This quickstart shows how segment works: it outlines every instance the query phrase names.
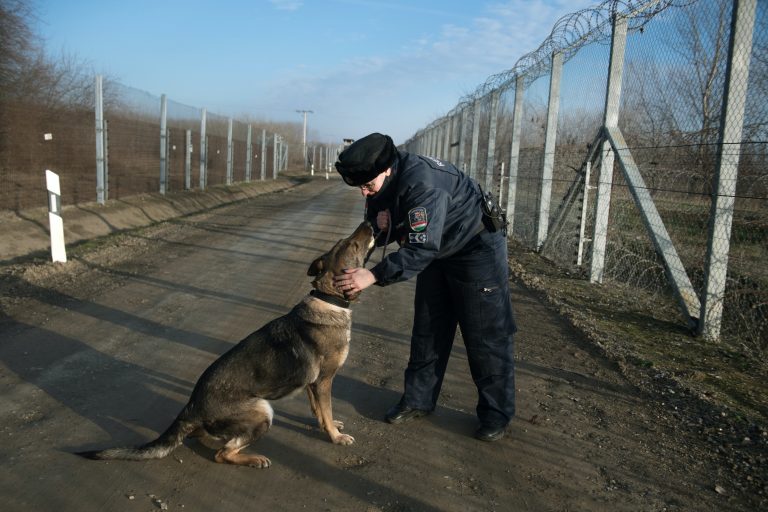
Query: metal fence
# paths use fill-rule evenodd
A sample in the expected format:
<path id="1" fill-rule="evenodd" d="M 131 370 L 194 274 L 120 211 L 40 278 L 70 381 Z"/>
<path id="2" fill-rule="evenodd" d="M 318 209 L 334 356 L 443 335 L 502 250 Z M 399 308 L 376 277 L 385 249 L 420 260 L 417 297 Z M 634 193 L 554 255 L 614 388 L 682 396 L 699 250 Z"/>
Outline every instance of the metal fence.
<path id="1" fill-rule="evenodd" d="M 673 294 L 690 328 L 712 339 L 725 338 L 764 354 L 768 349 L 768 277 L 765 264 L 768 249 L 768 2 L 752 0 L 625 1 L 611 0 L 561 19 L 539 49 L 521 58 L 512 68 L 491 77 L 448 113 L 414 135 L 404 146 L 411 151 L 451 160 L 488 188 L 498 190 L 509 213 L 512 237 L 563 265 L 587 273 L 592 283 L 610 279 L 661 294 Z"/>
<path id="2" fill-rule="evenodd" d="M 69 102 L 64 98 L 46 102 L 0 101 L 0 210 L 18 211 L 47 205 L 45 169 L 59 173 L 64 205 L 105 201 L 143 193 L 163 193 L 275 178 L 288 167 L 290 134 L 281 134 L 270 124 L 230 118 L 173 101 L 164 95 L 158 96 L 97 76 L 78 91 L 78 102 Z M 317 155 L 317 162 L 328 167 L 337 148 L 329 144 L 308 148 L 308 153 Z M 302 162 L 301 148 L 297 144 L 293 161 Z M 313 170 L 320 168 L 312 159 Z"/>

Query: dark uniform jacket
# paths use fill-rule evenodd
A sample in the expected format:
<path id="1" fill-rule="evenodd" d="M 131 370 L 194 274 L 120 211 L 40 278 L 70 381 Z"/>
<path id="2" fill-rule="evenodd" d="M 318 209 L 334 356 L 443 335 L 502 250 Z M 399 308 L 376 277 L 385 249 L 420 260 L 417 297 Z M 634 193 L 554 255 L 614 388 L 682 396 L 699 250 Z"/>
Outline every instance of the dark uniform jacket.
<path id="1" fill-rule="evenodd" d="M 389 254 L 371 269 L 379 285 L 386 285 L 409 279 L 425 269 L 432 261 L 449 257 L 461 249 L 483 229 L 481 205 L 482 196 L 477 183 L 451 164 L 432 158 L 398 151 L 398 158 L 391 175 L 377 194 L 369 198 L 366 207 L 366 217 L 375 227 L 377 214 L 384 210 L 390 210 L 392 230 L 388 238 L 386 232 L 377 238 L 377 245 L 384 245 L 387 239 L 400 243 L 401 247 L 397 252 Z"/>

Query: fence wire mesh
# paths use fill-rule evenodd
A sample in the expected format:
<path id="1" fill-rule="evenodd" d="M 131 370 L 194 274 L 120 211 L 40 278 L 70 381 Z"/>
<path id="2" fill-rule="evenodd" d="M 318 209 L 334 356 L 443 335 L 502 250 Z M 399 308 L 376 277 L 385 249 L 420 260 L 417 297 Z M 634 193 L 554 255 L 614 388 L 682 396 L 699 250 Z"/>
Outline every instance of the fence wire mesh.
<path id="1" fill-rule="evenodd" d="M 295 140 L 300 140 L 299 124 L 232 119 L 231 145 L 229 133 L 230 118 L 206 111 L 205 141 L 201 140 L 203 109 L 167 99 L 165 153 L 161 156 L 161 123 L 162 97 L 110 80 L 103 80 L 103 130 L 105 199 L 119 199 L 138 194 L 176 192 L 201 187 L 200 173 L 203 166 L 206 178 L 202 185 L 209 186 L 272 178 L 275 174 L 275 136 L 281 142 L 276 146 L 281 155 L 280 171 L 288 167 L 287 157 L 292 156 L 292 166 L 304 166 Z M 47 206 L 44 170 L 49 169 L 60 176 L 63 205 L 86 203 L 99 200 L 97 189 L 97 145 L 96 88 L 92 77 L 80 76 L 66 93 L 16 96 L 4 90 L 0 98 L 0 210 L 18 211 Z M 292 155 L 287 154 L 289 143 L 297 148 Z M 249 125 L 251 129 L 250 152 L 248 142 Z M 165 160 L 165 177 L 160 169 Z M 246 174 L 250 157 L 250 177 Z M 204 159 L 200 152 L 207 147 Z"/>
<path id="2" fill-rule="evenodd" d="M 572 270 L 597 278 L 620 282 L 664 296 L 676 293 L 685 300 L 695 325 L 718 325 L 714 333 L 749 352 L 768 353 L 768 282 L 764 263 L 768 254 L 768 166 L 768 2 L 692 1 L 604 1 L 598 7 L 568 15 L 556 24 L 549 38 L 536 50 L 522 57 L 511 69 L 495 75 L 459 101 L 454 109 L 415 134 L 405 145 L 408 150 L 450 158 L 483 184 L 490 175 L 494 189 L 502 195 L 502 204 L 511 204 L 512 237 Z M 610 105 L 606 99 L 612 50 L 621 49 L 618 70 L 621 97 L 614 111 L 626 148 L 604 154 L 609 140 L 603 128 Z M 435 146 L 424 143 L 432 132 L 447 126 L 450 132 L 446 138 L 457 150 L 437 155 Z M 555 102 L 550 104 L 554 56 L 559 53 L 564 63 Z M 547 154 L 548 118 L 554 106 L 558 107 L 554 150 Z M 517 134 L 513 128 L 518 81 L 523 80 L 521 125 Z M 619 44 L 612 42 L 614 19 L 626 21 L 626 35 Z M 602 224 L 607 225 L 606 249 L 600 253 L 596 237 Z M 597 205 L 597 193 L 602 186 L 610 200 L 606 210 Z M 496 128 L 492 128 L 494 94 L 499 97 Z M 755 27 L 733 34 L 751 18 Z M 544 170 L 554 155 L 551 180 Z M 685 297 L 687 280 L 697 297 Z M 514 173 L 501 178 L 502 163 Z M 548 228 L 544 244 L 539 246 L 542 227 Z M 600 174 L 602 161 L 614 172 Z M 479 129 L 478 144 L 473 148 L 473 134 Z M 725 282 L 722 297 L 717 291 L 719 281 Z M 741 3 L 739 17 L 733 7 Z"/>

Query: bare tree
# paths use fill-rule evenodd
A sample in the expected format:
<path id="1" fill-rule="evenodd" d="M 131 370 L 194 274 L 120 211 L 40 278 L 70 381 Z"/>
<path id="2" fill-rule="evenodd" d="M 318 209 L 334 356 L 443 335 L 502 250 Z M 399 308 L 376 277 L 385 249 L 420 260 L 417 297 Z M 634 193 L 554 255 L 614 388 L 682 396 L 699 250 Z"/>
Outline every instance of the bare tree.
<path id="1" fill-rule="evenodd" d="M 31 30 L 30 23 L 34 15 L 27 0 L 0 0 L 0 100 L 32 104 L 52 109 L 59 108 L 86 107 L 92 104 L 93 90 L 92 79 L 93 73 L 89 66 L 74 56 L 64 54 L 54 60 L 47 56 L 38 36 Z"/>

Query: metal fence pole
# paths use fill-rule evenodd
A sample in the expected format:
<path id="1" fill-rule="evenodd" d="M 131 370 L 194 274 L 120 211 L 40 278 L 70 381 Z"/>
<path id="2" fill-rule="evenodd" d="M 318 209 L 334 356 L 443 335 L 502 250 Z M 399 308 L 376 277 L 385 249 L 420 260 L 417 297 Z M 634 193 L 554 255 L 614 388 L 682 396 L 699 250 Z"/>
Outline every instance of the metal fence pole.
<path id="1" fill-rule="evenodd" d="M 451 147 L 450 142 L 451 131 L 451 127 L 453 116 L 449 116 L 444 123 L 444 136 L 443 151 L 441 155 L 441 158 L 446 161 L 450 161 L 450 151 Z"/>
<path id="2" fill-rule="evenodd" d="M 247 128 L 247 133 L 246 150 L 247 152 L 246 157 L 246 161 L 245 180 L 248 184 L 251 180 L 252 168 L 252 125 L 248 123 Z"/>
<path id="3" fill-rule="evenodd" d="M 273 179 L 277 179 L 278 172 L 279 152 L 279 140 L 280 136 L 275 132 L 273 139 Z"/>
<path id="4" fill-rule="evenodd" d="M 461 168 L 461 166 L 458 160 L 459 156 L 459 149 L 460 141 L 459 125 L 460 113 L 456 112 L 451 118 L 451 128 L 450 132 L 451 140 L 449 148 L 448 160 L 456 165 L 456 167 Z"/>
<path id="5" fill-rule="evenodd" d="M 546 130 L 539 202 L 538 225 L 536 239 L 536 249 L 540 251 L 548 235 L 549 215 L 554 167 L 558 118 L 559 110 L 560 88 L 562 75 L 563 55 L 560 51 L 553 53 L 549 92 Z"/>
<path id="6" fill-rule="evenodd" d="M 233 181 L 233 119 L 229 117 L 228 121 L 227 136 L 227 153 L 226 176 L 226 184 L 231 185 Z"/>
<path id="7" fill-rule="evenodd" d="M 184 187 L 186 191 L 191 189 L 191 157 L 193 149 L 192 144 L 192 130 L 187 128 L 185 136 L 185 183 Z"/>
<path id="8" fill-rule="evenodd" d="M 461 110 L 461 114 L 459 130 L 459 137 L 458 160 L 457 165 L 462 171 L 466 172 L 465 152 L 466 140 L 467 107 L 466 106 Z"/>
<path id="9" fill-rule="evenodd" d="M 161 94 L 160 121 L 160 175 L 159 192 L 164 195 L 166 193 L 167 183 L 167 177 L 168 171 L 167 167 L 168 163 L 167 159 L 168 149 L 167 114 L 167 98 L 166 94 Z"/>
<path id="10" fill-rule="evenodd" d="M 720 336 L 733 215 L 746 102 L 753 34 L 757 9 L 756 0 L 734 0 L 730 34 L 729 49 L 718 146 L 717 172 L 710 215 L 704 289 L 698 331 L 709 339 L 716 340 Z"/>
<path id="11" fill-rule="evenodd" d="M 105 198 L 104 189 L 105 185 L 104 174 L 104 137 L 103 133 L 104 127 L 103 102 L 103 80 L 101 75 L 96 75 L 95 80 L 95 121 L 96 163 L 96 182 L 97 204 L 105 204 Z"/>
<path id="12" fill-rule="evenodd" d="M 516 84 L 514 108 L 513 113 L 509 168 L 508 173 L 508 186 L 506 210 L 509 225 L 507 227 L 509 233 L 513 234 L 515 215 L 517 183 L 519 164 L 519 157 L 522 127 L 523 104 L 524 90 L 524 76 L 518 75 L 516 79 Z"/>
<path id="13" fill-rule="evenodd" d="M 109 200 L 109 124 L 107 119 L 103 119 L 103 152 L 104 156 L 103 175 L 104 200 Z"/>
<path id="14" fill-rule="evenodd" d="M 474 101 L 473 106 L 472 137 L 472 142 L 470 160 L 469 173 L 470 177 L 477 179 L 478 169 L 477 170 L 478 151 L 480 128 L 480 104 L 481 98 L 479 98 Z"/>
<path id="15" fill-rule="evenodd" d="M 590 269 L 590 282 L 602 283 L 604 275 L 605 259 L 609 213 L 613 180 L 614 160 L 614 155 L 609 142 L 602 142 L 600 171 L 599 169 L 594 219 Z M 613 21 L 613 30 L 610 53 L 609 68 L 604 114 L 603 126 L 617 126 L 625 53 L 627 30 L 627 20 L 623 17 L 615 17 Z"/>
<path id="16" fill-rule="evenodd" d="M 491 106 L 488 141 L 488 148 L 485 169 L 485 182 L 484 186 L 486 191 L 490 191 L 492 186 L 492 180 L 496 165 L 495 150 L 497 129 L 498 117 L 498 111 L 500 95 L 500 90 L 496 89 L 491 94 Z"/>
<path id="17" fill-rule="evenodd" d="M 266 158 L 267 154 L 266 145 L 266 129 L 262 129 L 261 147 L 260 168 L 260 180 L 263 181 L 266 179 Z"/>
<path id="18" fill-rule="evenodd" d="M 206 185 L 207 149 L 207 138 L 206 134 L 207 118 L 207 112 L 204 107 L 201 111 L 201 122 L 200 145 L 200 167 L 199 184 L 200 190 L 205 190 Z"/>

